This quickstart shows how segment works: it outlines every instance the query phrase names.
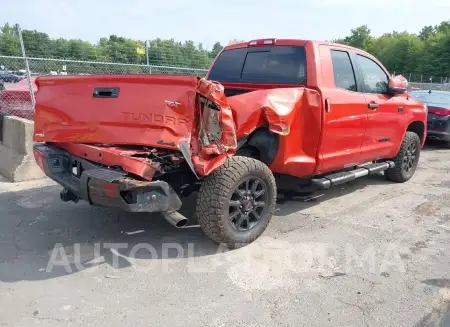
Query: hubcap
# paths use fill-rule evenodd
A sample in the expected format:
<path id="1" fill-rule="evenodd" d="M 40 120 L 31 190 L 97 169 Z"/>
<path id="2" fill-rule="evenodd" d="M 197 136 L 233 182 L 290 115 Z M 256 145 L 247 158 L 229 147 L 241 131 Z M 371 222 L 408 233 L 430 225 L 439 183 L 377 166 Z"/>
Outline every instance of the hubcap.
<path id="1" fill-rule="evenodd" d="M 233 228 L 239 231 L 247 231 L 254 227 L 259 221 L 263 215 L 267 205 L 266 205 L 268 196 L 265 184 L 261 179 L 254 177 L 249 177 L 236 187 L 232 194 L 229 204 L 229 220 Z"/>
<path id="2" fill-rule="evenodd" d="M 406 154 L 403 159 L 403 163 L 402 167 L 405 172 L 409 172 L 414 168 L 416 161 L 417 151 L 417 147 L 415 143 L 411 143 L 413 144 L 409 144 L 406 150 Z"/>

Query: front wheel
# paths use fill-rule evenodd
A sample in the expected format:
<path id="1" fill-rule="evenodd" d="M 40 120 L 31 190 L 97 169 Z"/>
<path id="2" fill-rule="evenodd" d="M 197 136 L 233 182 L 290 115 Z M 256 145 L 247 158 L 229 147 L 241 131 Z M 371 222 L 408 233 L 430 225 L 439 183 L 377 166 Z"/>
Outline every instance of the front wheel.
<path id="1" fill-rule="evenodd" d="M 255 159 L 241 156 L 235 156 L 230 158 L 220 167 L 210 175 L 206 177 L 201 186 L 197 201 L 197 215 L 200 226 L 206 235 L 216 243 L 225 244 L 230 248 L 236 248 L 251 243 L 261 235 L 267 227 L 275 210 L 276 200 L 276 185 L 274 177 L 269 168 L 263 163 Z"/>
<path id="2" fill-rule="evenodd" d="M 386 170 L 386 175 L 389 180 L 400 183 L 408 181 L 414 174 L 417 167 L 419 161 L 421 145 L 419 136 L 416 133 L 408 131 L 406 133 L 399 151 L 397 155 L 394 159 L 395 167 Z"/>

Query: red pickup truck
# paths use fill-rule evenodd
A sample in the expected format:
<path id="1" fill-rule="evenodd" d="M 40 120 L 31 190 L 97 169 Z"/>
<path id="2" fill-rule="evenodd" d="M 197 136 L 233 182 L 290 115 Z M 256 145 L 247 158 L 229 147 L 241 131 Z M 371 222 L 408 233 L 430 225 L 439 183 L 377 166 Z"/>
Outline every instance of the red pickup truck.
<path id="1" fill-rule="evenodd" d="M 182 196 L 197 190 L 197 215 L 201 228 L 213 241 L 235 247 L 250 243 L 262 234 L 271 219 L 276 203 L 277 190 L 308 190 L 323 189 L 382 171 L 393 182 L 405 182 L 413 176 L 426 135 L 426 106 L 408 96 L 406 79 L 399 77 L 392 78 L 380 62 L 368 53 L 347 46 L 322 42 L 297 40 L 263 39 L 228 46 L 218 55 L 204 80 L 193 76 L 125 75 L 42 77 L 37 80 L 38 87 L 35 117 L 34 154 L 37 162 L 48 176 L 63 186 L 62 201 L 84 200 L 94 205 L 118 208 L 134 212 L 161 212 L 166 219 L 177 227 L 185 226 L 187 219 L 179 213 Z"/>

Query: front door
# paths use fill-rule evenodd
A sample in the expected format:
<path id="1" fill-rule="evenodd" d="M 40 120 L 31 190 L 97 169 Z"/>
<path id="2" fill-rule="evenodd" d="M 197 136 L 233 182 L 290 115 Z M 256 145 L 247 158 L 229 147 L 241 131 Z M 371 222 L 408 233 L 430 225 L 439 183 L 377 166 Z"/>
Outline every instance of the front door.
<path id="1" fill-rule="evenodd" d="M 367 116 L 366 101 L 363 94 L 359 92 L 356 80 L 355 70 L 349 52 L 344 48 L 331 48 L 327 46 L 320 46 L 320 52 L 322 67 L 322 75 L 327 76 L 334 76 L 334 81 L 322 89 L 325 100 L 324 127 L 323 135 L 319 153 L 320 163 L 318 172 L 323 173 L 344 168 L 358 164 L 360 153 L 361 144 L 366 127 Z"/>
<path id="2" fill-rule="evenodd" d="M 391 95 L 387 93 L 388 89 L 389 76 L 381 66 L 373 60 L 361 54 L 356 54 L 356 58 L 361 74 L 361 78 L 363 86 L 363 93 L 367 104 L 366 108 L 367 112 L 367 125 L 361 148 L 361 154 L 360 161 L 365 162 L 389 157 L 392 153 L 393 149 L 400 144 L 404 132 L 403 120 L 398 116 L 403 114 L 404 110 L 404 102 L 400 97 Z"/>

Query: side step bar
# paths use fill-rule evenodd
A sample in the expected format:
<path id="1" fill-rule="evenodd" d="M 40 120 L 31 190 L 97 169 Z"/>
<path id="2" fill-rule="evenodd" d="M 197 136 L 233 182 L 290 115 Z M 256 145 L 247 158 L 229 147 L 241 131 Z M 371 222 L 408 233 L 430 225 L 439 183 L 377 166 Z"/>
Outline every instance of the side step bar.
<path id="1" fill-rule="evenodd" d="M 378 173 L 394 167 L 395 163 L 392 161 L 386 161 L 384 162 L 367 164 L 367 165 L 360 166 L 354 170 L 335 173 L 328 175 L 323 176 L 323 177 L 311 180 L 312 185 L 317 189 L 327 189 L 333 186 L 342 184 L 356 179 L 364 176 Z"/>

